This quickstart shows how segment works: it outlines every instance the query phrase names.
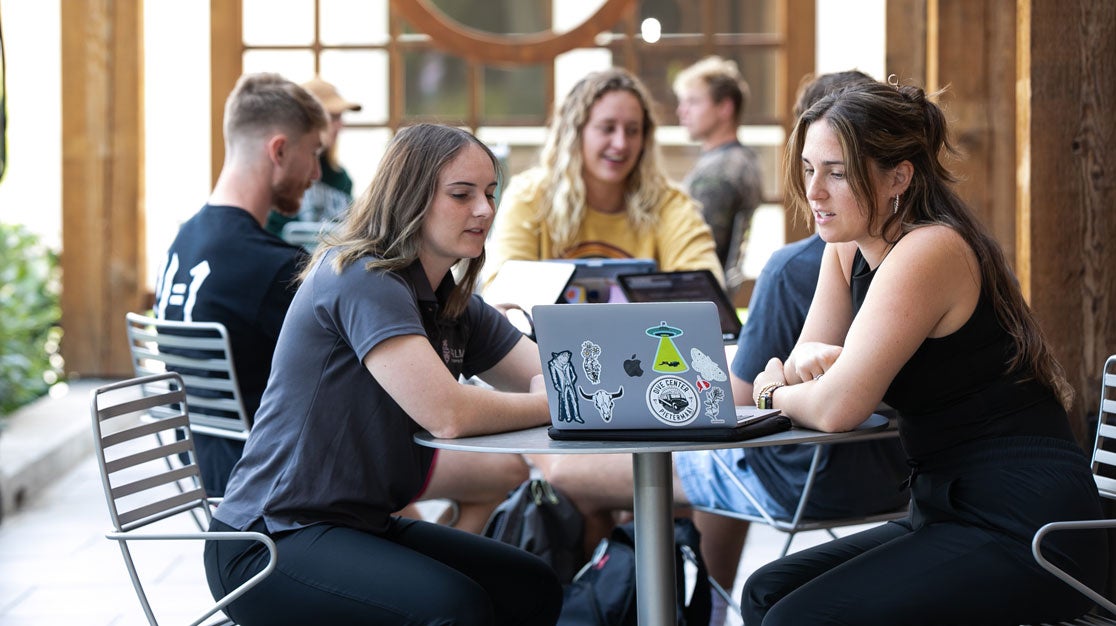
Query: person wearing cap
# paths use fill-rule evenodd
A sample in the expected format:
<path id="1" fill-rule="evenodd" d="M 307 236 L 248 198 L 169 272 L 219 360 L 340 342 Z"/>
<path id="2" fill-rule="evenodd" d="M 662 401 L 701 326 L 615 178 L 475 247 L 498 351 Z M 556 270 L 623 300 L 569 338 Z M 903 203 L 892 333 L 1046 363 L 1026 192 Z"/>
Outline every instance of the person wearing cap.
<path id="1" fill-rule="evenodd" d="M 321 102 L 329 117 L 330 123 L 323 137 L 323 149 L 320 155 L 321 179 L 313 184 L 304 194 L 301 211 L 294 217 L 285 216 L 273 211 L 268 218 L 267 229 L 278 236 L 287 222 L 297 220 L 312 222 L 337 221 L 344 215 L 352 201 L 352 191 L 353 183 L 345 168 L 340 164 L 337 154 L 337 137 L 343 125 L 342 114 L 350 111 L 354 112 L 362 110 L 362 105 L 343 98 L 335 86 L 319 78 L 315 78 L 300 85 Z"/>

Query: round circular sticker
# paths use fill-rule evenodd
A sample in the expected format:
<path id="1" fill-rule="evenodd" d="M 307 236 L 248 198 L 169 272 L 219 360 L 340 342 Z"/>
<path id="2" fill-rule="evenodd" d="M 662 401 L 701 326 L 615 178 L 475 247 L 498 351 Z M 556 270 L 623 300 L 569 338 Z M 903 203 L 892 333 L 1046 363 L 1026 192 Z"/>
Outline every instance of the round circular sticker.
<path id="1" fill-rule="evenodd" d="M 672 375 L 664 375 L 651 382 L 647 389 L 646 396 L 647 405 L 652 414 L 661 422 L 668 425 L 678 426 L 687 424 L 695 419 L 699 412 L 700 405 L 695 388 L 687 381 L 680 377 Z"/>

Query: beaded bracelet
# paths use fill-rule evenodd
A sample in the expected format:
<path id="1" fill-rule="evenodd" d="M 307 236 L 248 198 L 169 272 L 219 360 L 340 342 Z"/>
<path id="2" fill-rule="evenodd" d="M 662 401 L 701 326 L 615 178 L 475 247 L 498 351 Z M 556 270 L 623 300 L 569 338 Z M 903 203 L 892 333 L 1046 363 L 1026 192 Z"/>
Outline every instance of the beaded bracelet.
<path id="1" fill-rule="evenodd" d="M 773 394 L 775 390 L 786 385 L 780 382 L 772 382 L 762 387 L 756 399 L 757 408 L 762 409 L 773 409 Z"/>

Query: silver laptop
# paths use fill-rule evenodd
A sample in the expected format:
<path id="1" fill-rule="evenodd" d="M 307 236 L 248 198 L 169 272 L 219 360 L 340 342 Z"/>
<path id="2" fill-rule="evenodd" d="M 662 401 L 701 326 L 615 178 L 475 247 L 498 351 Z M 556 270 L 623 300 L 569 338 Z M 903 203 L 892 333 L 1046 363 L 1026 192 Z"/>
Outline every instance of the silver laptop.
<path id="1" fill-rule="evenodd" d="M 790 422 L 776 411 L 734 406 L 717 307 L 711 302 L 642 303 L 537 305 L 534 309 L 534 321 L 552 420 L 551 437 L 558 439 L 703 440 L 738 440 L 789 428 Z"/>

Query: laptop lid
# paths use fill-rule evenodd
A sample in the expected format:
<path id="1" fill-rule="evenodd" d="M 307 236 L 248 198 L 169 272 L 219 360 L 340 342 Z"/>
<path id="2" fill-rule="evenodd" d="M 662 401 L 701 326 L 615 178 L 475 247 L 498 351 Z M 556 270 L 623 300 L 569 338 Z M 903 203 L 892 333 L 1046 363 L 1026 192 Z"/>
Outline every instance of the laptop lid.
<path id="1" fill-rule="evenodd" d="M 659 272 L 619 275 L 618 281 L 628 301 L 633 302 L 707 301 L 716 304 L 723 341 L 727 343 L 736 343 L 742 328 L 742 324 L 733 305 L 724 289 L 709 270 L 689 270 L 670 272 Z"/>
<path id="2" fill-rule="evenodd" d="M 530 313 L 537 304 L 554 304 L 561 301 L 566 288 L 575 272 L 577 266 L 571 262 L 530 261 L 526 260 L 508 260 L 503 263 L 491 282 L 483 291 L 483 298 L 491 305 L 515 304 Z"/>
<path id="3" fill-rule="evenodd" d="M 662 430 L 671 433 L 687 429 L 730 428 L 737 426 L 725 352 L 718 324 L 716 306 L 709 302 L 668 302 L 664 303 L 633 303 L 538 305 L 534 310 L 535 329 L 547 390 L 553 428 L 560 430 Z"/>
<path id="4" fill-rule="evenodd" d="M 655 260 L 646 258 L 579 258 L 554 260 L 548 262 L 569 263 L 574 264 L 574 272 L 564 293 L 563 302 L 571 303 L 586 302 L 596 303 L 611 302 L 627 302 L 617 280 L 618 276 L 624 274 L 642 274 L 657 271 L 657 264 Z"/>

